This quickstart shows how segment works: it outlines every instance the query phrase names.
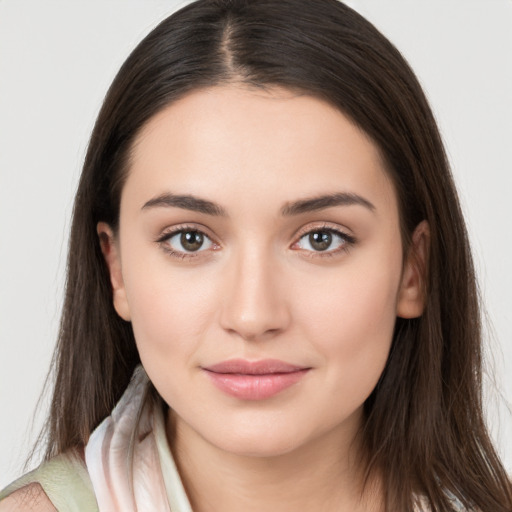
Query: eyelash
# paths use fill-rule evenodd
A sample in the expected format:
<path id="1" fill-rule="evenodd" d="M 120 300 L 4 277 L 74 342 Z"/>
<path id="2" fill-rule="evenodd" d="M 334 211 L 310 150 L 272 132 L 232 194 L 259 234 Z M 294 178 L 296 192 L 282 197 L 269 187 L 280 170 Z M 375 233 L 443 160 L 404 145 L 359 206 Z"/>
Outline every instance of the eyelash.
<path id="1" fill-rule="evenodd" d="M 316 251 L 304 250 L 305 257 L 315 258 L 319 257 L 324 258 L 334 257 L 342 253 L 348 252 L 357 242 L 355 237 L 346 233 L 338 228 L 336 228 L 327 224 L 312 227 L 299 232 L 298 237 L 299 237 L 298 241 L 293 244 L 293 246 L 297 244 L 306 237 L 314 233 L 328 233 L 337 236 L 343 240 L 341 246 L 335 249 L 322 251 Z"/>
<path id="2" fill-rule="evenodd" d="M 206 239 L 210 240 L 215 249 L 212 250 L 217 250 L 219 247 L 205 231 L 195 226 L 183 225 L 179 225 L 163 233 L 156 241 L 166 253 L 175 258 L 184 260 L 197 257 L 204 251 L 188 252 L 190 253 L 174 250 L 168 243 L 170 239 L 177 235 L 189 232 L 192 233 L 199 233 Z"/>
<path id="3" fill-rule="evenodd" d="M 303 251 L 306 256 L 310 258 L 320 258 L 333 257 L 341 253 L 348 252 L 357 242 L 356 238 L 344 232 L 337 228 L 325 224 L 318 226 L 299 232 L 297 241 L 292 246 L 296 245 L 303 239 L 313 233 L 328 233 L 340 237 L 343 241 L 341 246 L 333 250 L 318 251 L 306 250 Z M 175 227 L 168 231 L 165 231 L 156 241 L 166 253 L 175 258 L 184 260 L 199 257 L 204 250 L 200 250 L 193 252 L 185 252 L 172 249 L 168 242 L 174 236 L 188 232 L 193 233 L 198 233 L 206 239 L 210 240 L 214 250 L 218 250 L 220 246 L 214 242 L 212 238 L 201 229 L 196 226 L 181 225 Z"/>

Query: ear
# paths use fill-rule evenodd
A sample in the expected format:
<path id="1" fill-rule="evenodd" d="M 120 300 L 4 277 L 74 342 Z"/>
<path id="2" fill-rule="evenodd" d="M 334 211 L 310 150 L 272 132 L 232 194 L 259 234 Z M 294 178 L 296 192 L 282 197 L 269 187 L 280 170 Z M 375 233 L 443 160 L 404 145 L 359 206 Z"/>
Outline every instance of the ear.
<path id="1" fill-rule="evenodd" d="M 424 220 L 418 224 L 413 233 L 410 247 L 405 261 L 397 303 L 397 316 L 404 318 L 416 318 L 422 315 L 425 306 L 426 294 L 426 283 L 428 268 L 428 255 L 430 243 L 430 231 L 428 223 Z"/>
<path id="2" fill-rule="evenodd" d="M 116 311 L 120 317 L 127 321 L 131 321 L 130 313 L 123 280 L 119 248 L 112 230 L 110 226 L 104 222 L 97 223 L 97 233 L 99 237 L 101 249 L 109 271 L 110 279 L 113 295 L 113 304 Z"/>

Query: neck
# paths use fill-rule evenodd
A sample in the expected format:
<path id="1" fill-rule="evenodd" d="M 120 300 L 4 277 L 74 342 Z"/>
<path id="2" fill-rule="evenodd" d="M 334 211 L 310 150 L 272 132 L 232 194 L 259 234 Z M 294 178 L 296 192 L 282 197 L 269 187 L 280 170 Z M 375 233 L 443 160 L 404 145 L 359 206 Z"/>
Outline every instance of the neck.
<path id="1" fill-rule="evenodd" d="M 350 440 L 339 436 L 339 432 L 330 432 L 299 448 L 288 453 L 271 456 L 248 456 L 228 452 L 210 444 L 187 425 L 179 421 L 174 425 L 171 444 L 178 468 L 194 512 L 231 512 L 243 510 L 247 512 L 265 511 L 284 512 L 302 510 L 333 512 L 381 512 L 382 495 L 379 477 L 370 478 L 365 484 L 359 444 L 354 436 Z"/>

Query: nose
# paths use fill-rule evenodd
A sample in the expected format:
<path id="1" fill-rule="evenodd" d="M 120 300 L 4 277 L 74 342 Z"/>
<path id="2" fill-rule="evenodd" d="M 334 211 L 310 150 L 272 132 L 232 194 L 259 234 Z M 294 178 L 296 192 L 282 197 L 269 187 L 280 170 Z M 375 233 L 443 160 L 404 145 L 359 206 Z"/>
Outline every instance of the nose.
<path id="1" fill-rule="evenodd" d="M 246 341 L 255 341 L 269 339 L 288 328 L 290 316 L 282 274 L 276 262 L 261 250 L 248 250 L 239 252 L 230 262 L 230 270 L 224 284 L 222 300 L 221 327 L 232 334 L 236 334 Z"/>

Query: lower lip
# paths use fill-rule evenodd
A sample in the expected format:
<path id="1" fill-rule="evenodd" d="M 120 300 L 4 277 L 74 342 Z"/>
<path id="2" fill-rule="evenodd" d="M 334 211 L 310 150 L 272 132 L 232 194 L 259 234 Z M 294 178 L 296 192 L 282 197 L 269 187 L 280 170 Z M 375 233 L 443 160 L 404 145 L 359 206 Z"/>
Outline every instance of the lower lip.
<path id="1" fill-rule="evenodd" d="M 216 387 L 225 393 L 242 400 L 263 400 L 274 396 L 295 384 L 301 380 L 310 369 L 303 369 L 287 373 L 259 374 L 260 375 L 239 374 L 217 373 L 206 370 L 206 373 Z"/>

